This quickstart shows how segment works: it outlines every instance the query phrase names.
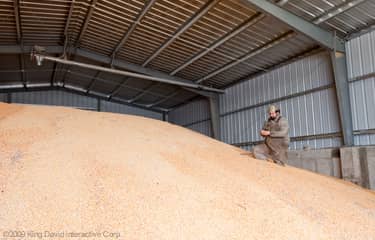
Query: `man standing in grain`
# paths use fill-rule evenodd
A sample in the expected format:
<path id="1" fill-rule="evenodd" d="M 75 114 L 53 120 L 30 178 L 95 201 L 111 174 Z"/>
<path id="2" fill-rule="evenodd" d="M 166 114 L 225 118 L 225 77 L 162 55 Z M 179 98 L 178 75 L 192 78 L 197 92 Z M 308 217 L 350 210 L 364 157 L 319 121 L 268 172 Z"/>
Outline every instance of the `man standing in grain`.
<path id="1" fill-rule="evenodd" d="M 289 127 L 288 120 L 281 116 L 279 108 L 272 104 L 268 109 L 269 118 L 264 124 L 263 128 L 260 132 L 261 136 L 265 138 L 265 142 L 254 147 L 253 152 L 255 158 L 263 160 L 270 160 L 280 165 L 284 166 L 287 159 L 287 152 L 289 145 L 289 134 L 288 136 Z"/>

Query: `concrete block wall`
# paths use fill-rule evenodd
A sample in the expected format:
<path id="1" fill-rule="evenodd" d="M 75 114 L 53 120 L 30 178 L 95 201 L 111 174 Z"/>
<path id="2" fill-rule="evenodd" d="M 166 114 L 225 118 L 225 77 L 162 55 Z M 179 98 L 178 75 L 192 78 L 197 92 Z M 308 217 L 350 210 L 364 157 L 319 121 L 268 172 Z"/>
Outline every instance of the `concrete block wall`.
<path id="1" fill-rule="evenodd" d="M 347 180 L 369 189 L 375 189 L 375 146 L 368 146 L 366 147 L 346 147 L 340 149 L 340 155 L 342 170 L 343 179 Z"/>
<path id="2" fill-rule="evenodd" d="M 341 170 L 341 166 L 339 153 L 339 149 L 335 148 L 336 149 L 324 149 L 302 150 L 288 151 L 288 159 L 287 163 L 288 165 L 308 170 L 319 173 L 325 175 L 340 178 L 342 177 Z"/>
<path id="3" fill-rule="evenodd" d="M 375 146 L 367 146 L 363 147 L 348 147 L 324 149 L 301 150 L 289 151 L 287 163 L 288 165 L 308 170 L 329 176 L 340 178 L 352 182 L 365 188 L 375 190 Z"/>

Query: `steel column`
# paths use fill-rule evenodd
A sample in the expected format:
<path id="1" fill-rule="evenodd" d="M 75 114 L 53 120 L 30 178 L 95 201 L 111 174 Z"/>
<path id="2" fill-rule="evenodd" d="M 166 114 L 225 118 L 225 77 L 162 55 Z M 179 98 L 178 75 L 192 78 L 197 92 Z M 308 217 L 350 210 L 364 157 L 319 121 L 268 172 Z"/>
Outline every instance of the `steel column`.
<path id="1" fill-rule="evenodd" d="M 217 94 L 216 96 L 210 97 L 208 98 L 209 102 L 210 110 L 211 121 L 212 133 L 212 137 L 218 140 L 221 140 L 220 125 L 220 116 L 219 97 Z"/>
<path id="2" fill-rule="evenodd" d="M 341 125 L 343 140 L 345 146 L 353 146 L 354 142 L 353 134 L 353 130 L 352 115 L 350 101 L 349 85 L 347 71 L 347 66 L 346 61 L 345 54 L 338 52 L 331 51 L 330 53 L 332 64 L 337 98 L 340 117 L 340 121 Z"/>

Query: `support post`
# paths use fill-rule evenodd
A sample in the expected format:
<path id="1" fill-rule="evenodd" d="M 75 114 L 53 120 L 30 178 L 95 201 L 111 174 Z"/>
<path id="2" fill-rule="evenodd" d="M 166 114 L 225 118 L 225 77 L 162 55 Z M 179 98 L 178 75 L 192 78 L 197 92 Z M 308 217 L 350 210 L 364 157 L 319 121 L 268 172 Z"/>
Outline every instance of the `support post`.
<path id="1" fill-rule="evenodd" d="M 335 83 L 335 86 L 338 104 L 339 114 L 343 138 L 343 142 L 345 146 L 353 146 L 354 143 L 353 132 L 352 115 L 350 102 L 349 85 L 347 71 L 347 66 L 346 61 L 345 54 L 340 52 L 330 51 L 330 55 L 332 64 Z"/>
<path id="2" fill-rule="evenodd" d="M 219 109 L 220 111 L 219 104 L 219 98 L 218 94 L 212 94 L 212 96 L 208 98 L 209 102 L 210 111 L 211 121 L 212 133 L 212 137 L 216 139 L 216 140 L 220 140 L 221 139 L 220 132 L 220 114 Z"/>

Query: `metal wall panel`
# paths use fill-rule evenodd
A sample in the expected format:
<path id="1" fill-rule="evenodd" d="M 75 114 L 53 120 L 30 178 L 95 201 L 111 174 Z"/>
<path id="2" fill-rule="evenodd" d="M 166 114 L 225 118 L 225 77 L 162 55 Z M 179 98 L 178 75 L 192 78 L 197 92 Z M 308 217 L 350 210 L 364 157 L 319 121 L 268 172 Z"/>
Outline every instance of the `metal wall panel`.
<path id="1" fill-rule="evenodd" d="M 143 109 L 121 104 L 105 101 L 101 101 L 101 104 L 100 111 L 105 112 L 110 112 L 128 114 L 141 116 L 156 119 L 161 120 L 164 118 L 163 117 L 162 113 L 160 113 Z"/>
<path id="2" fill-rule="evenodd" d="M 1 93 L 0 96 L 0 102 L 7 102 L 8 100 L 8 95 L 5 93 Z"/>
<path id="3" fill-rule="evenodd" d="M 352 78 L 363 76 L 375 72 L 375 29 L 373 31 L 365 34 L 357 38 L 350 40 L 346 45 L 347 54 L 348 70 L 349 79 L 354 79 Z"/>
<path id="4" fill-rule="evenodd" d="M 375 134 L 365 134 L 363 135 L 358 135 L 354 136 L 354 144 L 358 146 L 370 145 L 374 145 L 375 141 Z"/>
<path id="5" fill-rule="evenodd" d="M 334 82 L 330 59 L 328 53 L 322 52 L 297 61 L 236 85 L 226 90 L 226 94 L 221 96 L 220 100 L 221 106 L 221 129 L 223 141 L 231 144 L 240 143 L 253 142 L 262 140 L 259 131 L 267 117 L 267 102 L 273 102 L 281 108 L 282 115 L 289 120 L 291 137 L 307 136 L 340 132 L 340 127 L 335 90 L 332 85 Z M 338 138 L 333 139 L 326 139 L 299 141 L 291 143 L 291 149 L 301 149 L 305 144 L 312 148 L 321 148 L 341 145 L 341 140 Z M 246 150 L 250 147 L 244 147 Z"/>
<path id="6" fill-rule="evenodd" d="M 220 101 L 221 105 L 220 110 L 222 114 L 246 107 L 258 104 L 283 97 L 302 92 L 323 86 L 329 85 L 334 83 L 329 55 L 325 52 L 323 52 L 295 62 L 259 76 L 255 78 L 238 84 L 226 89 L 226 94 L 221 96 Z"/>
<path id="7" fill-rule="evenodd" d="M 207 136 L 212 136 L 211 122 L 210 120 L 206 120 L 208 121 L 199 122 L 188 126 L 186 127 L 194 131 L 198 132 Z"/>
<path id="8" fill-rule="evenodd" d="M 83 109 L 96 110 L 97 106 L 97 99 L 95 98 L 83 96 L 63 91 L 54 90 L 52 91 L 46 91 L 24 92 L 14 92 L 11 97 L 12 103 L 36 104 L 45 105 L 49 105 L 66 106 L 78 108 Z"/>
<path id="9" fill-rule="evenodd" d="M 353 125 L 353 130 L 360 130 L 375 129 L 375 82 L 375 30 L 359 37 L 351 40 L 346 45 L 349 81 L 350 97 L 352 109 Z M 364 135 L 360 136 L 358 134 L 355 138 L 355 145 L 370 145 L 375 144 L 375 137 L 372 135 Z"/>
<path id="10" fill-rule="evenodd" d="M 330 88 L 303 95 L 281 101 L 274 103 L 280 107 L 281 112 L 289 121 L 290 129 L 289 133 L 291 137 L 306 136 L 339 132 L 340 128 L 338 116 L 338 111 L 336 105 L 336 97 L 334 88 Z M 265 105 L 223 116 L 221 120 L 222 133 L 223 141 L 231 144 L 238 143 L 260 141 L 262 139 L 258 132 L 262 127 L 264 122 L 268 116 L 267 111 L 268 105 Z M 318 142 L 310 141 L 313 145 L 312 148 L 318 148 L 327 147 Z M 301 144 L 294 143 L 296 149 L 301 148 Z"/>
<path id="11" fill-rule="evenodd" d="M 52 91 L 21 92 L 11 93 L 11 97 L 12 103 L 32 104 L 49 105 L 64 106 L 97 111 L 98 105 L 98 99 L 96 98 L 84 96 L 68 92 L 62 91 L 54 90 Z M 162 114 L 157 112 L 147 110 L 116 103 L 105 101 L 101 101 L 101 112 L 112 112 L 119 113 L 136 115 L 141 116 L 162 120 L 163 118 Z"/>
<path id="12" fill-rule="evenodd" d="M 210 115 L 209 106 L 208 100 L 204 99 L 199 99 L 201 100 L 194 101 L 185 105 L 182 106 L 168 113 L 168 117 L 169 121 L 176 124 L 185 126 L 190 125 L 197 122 L 206 120 L 210 119 Z M 208 132 L 208 129 L 204 130 Z"/>

